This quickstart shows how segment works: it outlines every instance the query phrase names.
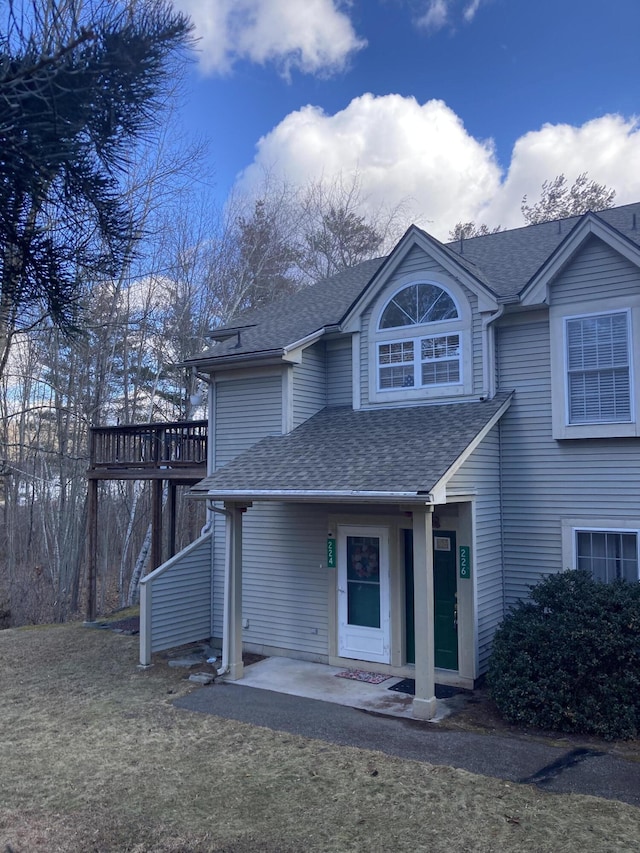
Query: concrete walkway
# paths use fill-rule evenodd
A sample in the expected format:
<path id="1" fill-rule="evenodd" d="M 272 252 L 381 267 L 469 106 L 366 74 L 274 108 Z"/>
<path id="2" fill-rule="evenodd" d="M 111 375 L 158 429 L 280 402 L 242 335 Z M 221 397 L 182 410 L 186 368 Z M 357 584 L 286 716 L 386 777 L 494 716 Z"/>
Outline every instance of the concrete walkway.
<path id="1" fill-rule="evenodd" d="M 330 702 L 293 692 L 312 692 L 312 687 L 300 687 L 306 679 L 284 677 L 285 671 L 292 677 L 300 662 L 294 661 L 280 665 L 278 678 L 274 680 L 272 670 L 263 662 L 247 667 L 245 679 L 238 683 L 219 683 L 197 689 L 176 701 L 175 705 L 186 710 L 209 714 L 339 744 L 375 750 L 407 759 L 454 767 L 523 784 L 532 784 L 546 791 L 579 793 L 619 800 L 640 807 L 640 763 L 590 749 L 567 749 L 531 739 L 442 730 L 437 723 L 414 720 L 406 711 L 411 698 L 387 690 L 394 678 L 379 685 L 363 684 L 335 677 L 335 668 L 321 667 L 314 677 L 319 679 L 313 690 L 331 689 L 324 695 Z M 397 704 L 394 698 L 390 704 L 399 714 L 375 706 L 386 701 L 383 691 L 402 700 Z M 438 703 L 443 714 L 458 697 Z M 358 707 L 357 696 L 364 696 Z"/>

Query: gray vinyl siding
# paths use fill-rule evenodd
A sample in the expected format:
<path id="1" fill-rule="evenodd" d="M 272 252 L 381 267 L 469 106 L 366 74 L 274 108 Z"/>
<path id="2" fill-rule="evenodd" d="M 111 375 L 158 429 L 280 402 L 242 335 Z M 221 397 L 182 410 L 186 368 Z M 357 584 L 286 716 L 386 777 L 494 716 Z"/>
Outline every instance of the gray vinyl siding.
<path id="1" fill-rule="evenodd" d="M 474 512 L 475 537 L 472 546 L 472 569 L 476 592 L 476 641 L 478 672 L 482 673 L 485 669 L 491 648 L 492 637 L 504 614 L 504 586 L 502 560 L 502 510 L 500 496 L 500 426 L 496 425 L 456 473 L 448 485 L 447 489 L 475 494 Z"/>
<path id="2" fill-rule="evenodd" d="M 465 288 L 466 293 L 471 306 L 472 316 L 472 357 L 473 385 L 472 394 L 479 395 L 488 391 L 483 385 L 483 363 L 482 340 L 482 322 L 480 314 L 478 310 L 478 301 L 477 296 Z"/>
<path id="3" fill-rule="evenodd" d="M 443 267 L 421 249 L 415 246 L 393 276 L 389 280 L 385 289 L 390 296 L 399 285 L 401 279 L 411 274 L 418 278 L 433 273 L 449 275 Z M 473 379 L 472 395 L 483 393 L 483 376 L 481 320 L 478 310 L 478 297 L 458 281 L 468 300 L 472 318 L 471 328 L 472 342 L 472 362 L 471 367 Z M 370 405 L 369 394 L 369 374 L 376 369 L 375 356 L 370 355 L 370 333 L 375 334 L 375 329 L 371 326 L 373 305 L 369 305 L 363 312 L 361 319 L 360 353 L 361 367 L 360 373 L 362 406 Z M 380 294 L 376 294 L 373 304 L 376 304 Z M 447 399 L 446 388 L 441 399 Z M 430 402 L 435 402 L 437 398 L 430 398 Z"/>
<path id="4" fill-rule="evenodd" d="M 150 576 L 143 581 L 151 586 L 151 651 L 154 652 L 205 639 L 211 635 L 211 591 L 212 541 L 209 535 L 198 540 L 174 558 L 169 566 L 155 577 Z"/>
<path id="5" fill-rule="evenodd" d="M 640 441 L 636 439 L 601 439 L 556 441 L 552 437 L 551 406 L 551 376 L 549 354 L 549 327 L 546 311 L 502 322 L 498 332 L 498 362 L 500 388 L 517 390 L 513 402 L 501 421 L 502 484 L 503 496 L 505 587 L 507 605 L 527 595 L 528 589 L 545 575 L 563 569 L 561 527 L 562 518 L 591 518 L 593 526 L 602 526 L 602 519 L 613 518 L 640 523 L 640 506 L 638 502 L 638 484 L 640 480 Z"/>
<path id="6" fill-rule="evenodd" d="M 319 342 L 305 349 L 302 354 L 302 363 L 293 365 L 292 391 L 293 399 L 293 429 L 326 406 L 327 395 L 326 380 L 326 355 L 324 342 Z"/>
<path id="7" fill-rule="evenodd" d="M 544 575 L 561 569 L 561 533 L 559 519 L 560 512 L 553 489 L 555 459 L 557 447 L 552 437 L 551 410 L 551 384 L 548 312 L 539 312 L 531 318 L 517 318 L 500 326 L 497 332 L 499 387 L 503 389 L 515 389 L 516 393 L 509 410 L 503 415 L 501 432 L 505 581 L 506 603 L 511 604 L 528 594 L 528 589 Z"/>
<path id="8" fill-rule="evenodd" d="M 622 297 L 632 294 L 638 295 L 640 284 L 640 269 L 599 239 L 592 237 L 552 284 L 550 301 L 552 305 L 567 305 L 596 299 Z M 606 301 L 602 308 L 606 310 Z"/>
<path id="9" fill-rule="evenodd" d="M 243 619 L 248 619 L 249 627 L 243 630 L 243 641 L 252 645 L 274 647 L 324 658 L 328 655 L 328 590 L 326 557 L 327 509 L 303 504 L 258 503 L 249 509 L 243 518 Z M 219 637 L 222 630 L 221 612 L 216 608 L 214 632 Z M 224 555 L 223 540 L 217 535 L 216 564 Z"/>
<path id="10" fill-rule="evenodd" d="M 346 335 L 341 338 L 328 341 L 326 345 L 327 391 L 327 406 L 352 405 L 353 399 L 352 354 L 352 340 L 350 336 Z"/>
<path id="11" fill-rule="evenodd" d="M 215 469 L 220 468 L 263 437 L 282 433 L 282 378 L 280 374 L 261 377 L 257 377 L 217 382 L 215 396 Z"/>
<path id="12" fill-rule="evenodd" d="M 360 405 L 365 406 L 369 405 L 369 395 L 370 373 L 373 370 L 375 380 L 376 363 L 374 358 L 373 363 L 370 364 L 370 357 L 369 346 L 371 322 L 371 306 L 363 312 L 361 319 L 361 331 L 359 345 L 360 367 Z"/>
<path id="13" fill-rule="evenodd" d="M 216 512 L 213 519 L 213 587 L 212 593 L 213 601 L 212 605 L 213 611 L 213 636 L 221 639 L 223 630 L 224 586 L 224 580 L 226 553 L 226 516 Z"/>
<path id="14" fill-rule="evenodd" d="M 215 469 L 219 468 L 266 436 L 282 434 L 282 378 L 280 374 L 216 382 L 215 399 Z M 221 637 L 223 605 L 225 553 L 225 517 L 217 513 L 214 518 L 214 583 L 213 588 L 214 634 Z"/>

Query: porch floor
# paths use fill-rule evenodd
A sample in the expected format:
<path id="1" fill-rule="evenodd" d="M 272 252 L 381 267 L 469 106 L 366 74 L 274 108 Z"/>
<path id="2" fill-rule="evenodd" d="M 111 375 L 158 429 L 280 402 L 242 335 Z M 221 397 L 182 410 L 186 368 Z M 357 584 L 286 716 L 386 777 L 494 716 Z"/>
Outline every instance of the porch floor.
<path id="1" fill-rule="evenodd" d="M 412 696 L 392 691 L 387 688 L 403 679 L 392 676 L 378 685 L 335 676 L 339 673 L 345 671 L 346 667 L 337 667 L 276 656 L 267 658 L 245 668 L 243 678 L 237 683 L 243 686 L 258 688 L 352 707 L 375 713 L 413 719 Z M 431 722 L 437 722 L 450 714 L 460 703 L 462 697 L 455 696 L 450 699 L 437 700 L 437 713 Z"/>

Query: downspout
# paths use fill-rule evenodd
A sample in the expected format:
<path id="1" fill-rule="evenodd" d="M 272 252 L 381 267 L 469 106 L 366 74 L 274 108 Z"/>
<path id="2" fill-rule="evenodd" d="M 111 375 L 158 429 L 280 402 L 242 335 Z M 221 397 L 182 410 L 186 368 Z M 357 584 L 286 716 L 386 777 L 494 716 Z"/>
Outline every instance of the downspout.
<path id="1" fill-rule="evenodd" d="M 224 515 L 226 520 L 225 527 L 225 565 L 224 578 L 222 655 L 221 665 L 216 671 L 217 675 L 221 676 L 229 672 L 229 633 L 231 598 L 231 586 L 230 579 L 232 555 L 232 514 L 230 510 L 215 506 L 213 500 L 208 499 L 207 504 L 210 512 Z"/>
<path id="2" fill-rule="evenodd" d="M 495 329 L 490 327 L 503 315 L 505 308 L 504 303 L 499 306 L 498 310 L 482 321 L 483 343 L 485 349 L 483 367 L 483 383 L 488 395 L 490 399 L 496 391 L 495 387 L 497 368 L 495 357 Z M 502 425 L 500 421 L 498 425 L 499 447 L 499 474 L 500 528 L 500 552 L 502 599 L 502 618 L 504 618 L 506 601 L 505 576 L 505 555 L 503 505 L 503 488 L 502 443 Z M 476 639 L 476 665 L 478 665 L 479 652 L 477 646 L 477 637 Z M 494 368 L 491 372 L 490 367 Z"/>
<path id="3" fill-rule="evenodd" d="M 506 307 L 502 303 L 495 312 L 486 317 L 482 316 L 482 336 L 483 358 L 483 397 L 490 399 L 495 395 L 496 386 L 495 379 L 496 374 L 495 355 L 495 346 L 494 331 L 490 328 L 503 314 Z"/>

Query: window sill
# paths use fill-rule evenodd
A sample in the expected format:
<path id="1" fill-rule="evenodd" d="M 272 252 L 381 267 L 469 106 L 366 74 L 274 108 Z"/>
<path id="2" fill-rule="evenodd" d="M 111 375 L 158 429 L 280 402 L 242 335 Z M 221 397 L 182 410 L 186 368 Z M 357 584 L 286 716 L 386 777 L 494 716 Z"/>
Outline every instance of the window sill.
<path id="1" fill-rule="evenodd" d="M 637 437 L 638 433 L 637 425 L 634 421 L 630 423 L 613 423 L 569 425 L 561 425 L 554 427 L 553 434 L 553 438 L 558 440 L 577 439 L 607 439 Z"/>
<path id="2" fill-rule="evenodd" d="M 463 396 L 470 394 L 470 390 L 461 385 L 454 386 L 439 386 L 431 388 L 398 388 L 386 390 L 379 390 L 371 393 L 370 398 L 371 402 L 379 403 L 394 402 L 407 402 L 419 400 L 446 400 Z"/>

